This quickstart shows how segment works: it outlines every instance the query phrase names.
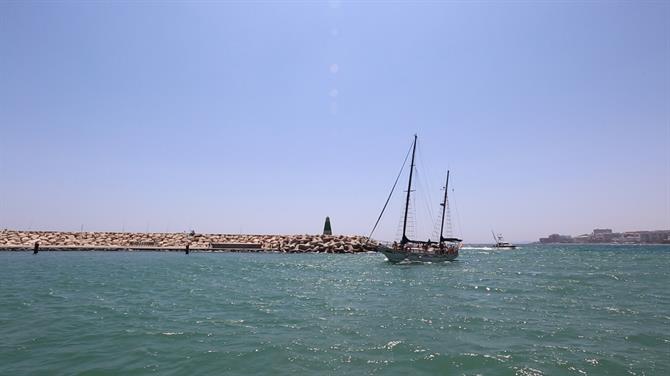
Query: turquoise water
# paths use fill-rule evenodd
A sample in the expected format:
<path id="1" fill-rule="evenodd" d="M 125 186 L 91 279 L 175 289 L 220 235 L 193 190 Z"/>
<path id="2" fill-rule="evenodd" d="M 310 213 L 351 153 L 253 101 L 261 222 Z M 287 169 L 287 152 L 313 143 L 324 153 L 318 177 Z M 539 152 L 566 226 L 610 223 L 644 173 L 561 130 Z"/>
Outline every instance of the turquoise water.
<path id="1" fill-rule="evenodd" d="M 139 374 L 155 373 L 164 375 L 257 374 L 310 375 L 315 374 L 620 375 L 670 375 L 670 246 L 527 246 L 512 252 L 464 248 L 458 262 L 436 265 L 391 265 L 379 254 L 341 255 L 309 254 L 209 254 L 97 252 L 41 252 L 36 257 L 30 253 L 0 252 L 0 375 Z"/>

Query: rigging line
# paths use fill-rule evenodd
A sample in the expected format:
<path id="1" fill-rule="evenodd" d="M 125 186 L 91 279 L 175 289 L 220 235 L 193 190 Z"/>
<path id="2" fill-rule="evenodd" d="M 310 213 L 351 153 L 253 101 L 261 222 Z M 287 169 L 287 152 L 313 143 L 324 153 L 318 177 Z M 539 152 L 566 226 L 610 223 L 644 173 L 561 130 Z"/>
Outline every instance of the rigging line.
<path id="1" fill-rule="evenodd" d="M 426 179 L 419 173 L 419 169 L 417 167 L 416 171 L 417 181 L 417 191 L 419 191 L 421 198 L 426 209 L 426 214 L 428 214 L 428 217 L 434 228 L 436 224 L 435 218 L 429 203 L 430 199 L 427 193 L 427 188 L 428 184 L 426 184 Z M 421 234 L 422 236 L 426 234 Z"/>
<path id="2" fill-rule="evenodd" d="M 427 196 L 431 203 L 432 201 L 433 203 L 434 194 L 431 183 L 430 182 L 430 176 L 433 176 L 430 172 L 429 166 L 426 160 L 423 155 L 422 150 L 421 143 L 418 148 L 419 160 L 422 166 L 426 173 L 426 177 L 427 177 L 425 181 Z"/>
<path id="3" fill-rule="evenodd" d="M 415 170 L 417 185 L 417 190 L 420 196 L 425 207 L 425 214 L 427 214 L 429 220 L 434 228 L 436 224 L 435 216 L 431 208 L 430 202 L 432 201 L 432 197 L 430 194 L 431 191 L 429 182 L 424 175 L 417 165 Z M 419 150 L 419 163 L 424 167 L 426 167 L 422 157 L 421 150 L 420 148 L 416 148 Z M 422 236 L 426 234 L 421 234 Z"/>
<path id="4" fill-rule="evenodd" d="M 421 183 L 424 185 L 425 192 L 422 192 L 423 196 L 422 197 L 425 201 L 424 203 L 427 208 L 427 213 L 434 227 L 437 222 L 430 203 L 438 201 L 437 200 L 433 201 L 434 195 L 430 181 L 430 176 L 431 176 L 428 164 L 423 156 L 421 144 L 419 144 L 417 148 L 418 152 L 418 159 L 425 172 L 426 172 L 425 176 L 419 176 L 419 179 L 422 179 Z"/>
<path id="5" fill-rule="evenodd" d="M 422 145 L 424 144 L 419 144 L 417 148 L 419 152 L 419 161 L 421 165 L 426 172 L 426 177 L 434 176 L 430 173 L 430 169 L 427 162 L 426 163 L 426 158 L 423 157 L 423 149 Z M 433 192 L 433 188 L 430 184 L 430 180 L 431 179 L 427 178 L 426 183 L 426 191 L 430 193 L 431 192 Z"/>
<path id="6" fill-rule="evenodd" d="M 398 175 L 396 178 L 388 197 L 376 222 L 372 230 L 369 235 L 367 240 L 366 243 L 371 239 L 371 237 L 379 223 L 388 204 L 391 198 L 395 188 L 403 171 L 406 164 L 408 158 L 412 149 L 412 146 L 410 146 Z"/>
<path id="7" fill-rule="evenodd" d="M 458 207 L 456 203 L 455 196 L 454 198 L 454 208 L 455 210 L 458 223 L 459 231 L 460 238 L 463 238 L 463 231 L 459 213 Z M 452 187 L 452 198 L 454 195 L 454 191 Z"/>

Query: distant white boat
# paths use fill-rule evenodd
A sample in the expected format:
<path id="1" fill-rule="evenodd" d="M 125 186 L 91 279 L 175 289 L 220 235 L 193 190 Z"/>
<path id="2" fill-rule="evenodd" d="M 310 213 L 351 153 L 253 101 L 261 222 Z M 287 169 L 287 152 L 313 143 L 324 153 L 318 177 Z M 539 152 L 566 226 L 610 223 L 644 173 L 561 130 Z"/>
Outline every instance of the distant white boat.
<path id="1" fill-rule="evenodd" d="M 511 243 L 504 241 L 502 234 L 500 234 L 496 235 L 494 231 L 492 229 L 492 233 L 494 240 L 495 244 L 493 246 L 494 248 L 503 249 L 516 249 L 516 245 L 511 244 Z"/>

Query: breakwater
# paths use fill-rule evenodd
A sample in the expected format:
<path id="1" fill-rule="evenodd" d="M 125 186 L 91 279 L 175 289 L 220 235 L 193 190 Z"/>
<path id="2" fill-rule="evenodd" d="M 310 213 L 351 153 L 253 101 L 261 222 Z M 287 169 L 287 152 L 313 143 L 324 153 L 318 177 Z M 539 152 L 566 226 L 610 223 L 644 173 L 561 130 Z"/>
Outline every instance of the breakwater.
<path id="1" fill-rule="evenodd" d="M 265 235 L 231 234 L 153 233 L 105 232 L 69 232 L 1 230 L 0 235 L 0 249 L 9 250 L 23 250 L 32 249 L 35 243 L 39 243 L 40 249 L 66 250 L 71 249 L 127 250 L 131 249 L 154 250 L 182 250 L 188 245 L 192 250 L 205 251 L 246 250 L 287 252 L 352 253 L 371 251 L 376 243 L 372 242 L 366 242 L 366 238 L 362 236 L 330 235 Z"/>

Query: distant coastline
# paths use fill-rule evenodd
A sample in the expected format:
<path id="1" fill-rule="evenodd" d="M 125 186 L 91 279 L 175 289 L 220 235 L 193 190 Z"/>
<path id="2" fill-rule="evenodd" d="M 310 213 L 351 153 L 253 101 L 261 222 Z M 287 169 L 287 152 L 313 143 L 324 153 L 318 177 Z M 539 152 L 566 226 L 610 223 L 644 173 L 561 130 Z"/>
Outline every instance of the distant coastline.
<path id="1" fill-rule="evenodd" d="M 552 234 L 547 237 L 538 239 L 540 244 L 567 244 L 571 243 L 578 244 L 625 244 L 629 245 L 640 244 L 670 244 L 670 230 L 651 230 L 620 232 L 615 232 L 611 229 L 595 229 L 589 234 L 578 235 L 574 237 L 569 235 Z"/>

